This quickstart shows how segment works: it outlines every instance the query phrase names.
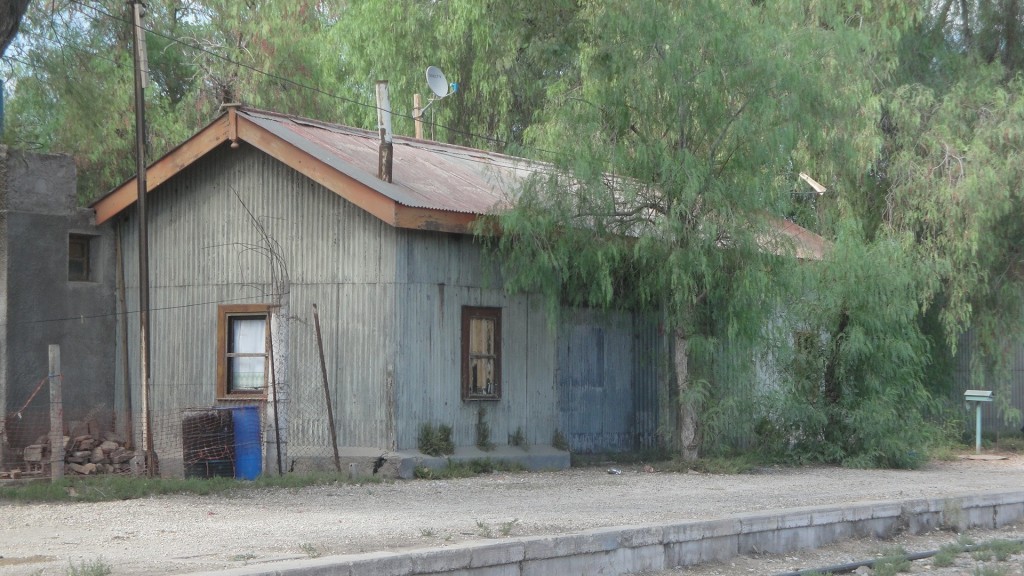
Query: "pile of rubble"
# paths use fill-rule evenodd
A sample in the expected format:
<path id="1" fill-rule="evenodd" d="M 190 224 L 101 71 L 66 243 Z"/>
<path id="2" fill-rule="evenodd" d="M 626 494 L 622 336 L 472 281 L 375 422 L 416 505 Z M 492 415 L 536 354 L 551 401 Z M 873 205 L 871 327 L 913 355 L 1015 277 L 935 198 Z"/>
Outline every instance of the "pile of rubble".
<path id="1" fill-rule="evenodd" d="M 102 474 L 122 474 L 131 472 L 131 462 L 135 456 L 135 451 L 126 448 L 124 439 L 115 432 L 107 432 L 63 437 L 63 448 L 66 473 L 83 475 Z M 25 447 L 23 454 L 26 475 L 41 474 L 50 466 L 50 442 L 47 436 L 38 438 L 36 443 Z"/>
<path id="2" fill-rule="evenodd" d="M 87 434 L 76 437 L 71 441 L 65 436 L 65 455 L 66 471 L 86 475 L 96 473 L 127 473 L 131 471 L 131 461 L 135 456 L 134 451 L 126 449 L 124 439 L 112 432 L 106 432 L 101 435 L 102 440 Z"/>

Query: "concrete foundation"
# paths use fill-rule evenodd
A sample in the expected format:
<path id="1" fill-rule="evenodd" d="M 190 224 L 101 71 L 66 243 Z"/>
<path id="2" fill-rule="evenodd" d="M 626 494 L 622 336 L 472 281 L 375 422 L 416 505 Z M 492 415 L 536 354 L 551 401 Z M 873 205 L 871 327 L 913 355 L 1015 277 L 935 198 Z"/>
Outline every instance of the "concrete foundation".
<path id="1" fill-rule="evenodd" d="M 415 450 L 388 452 L 372 448 L 345 447 L 339 449 L 339 459 L 343 473 L 353 478 L 368 477 L 374 474 L 372 469 L 378 457 L 383 456 L 386 460 L 376 474 L 381 477 L 411 479 L 415 477 L 416 469 L 421 467 L 436 471 L 444 469 L 451 463 L 465 463 L 484 460 L 507 465 L 517 466 L 529 471 L 560 470 L 568 469 L 571 465 L 569 452 L 544 445 L 535 445 L 525 448 L 510 446 L 497 446 L 487 452 L 475 447 L 458 447 L 451 456 L 430 456 Z M 290 465 L 293 472 L 335 471 L 333 457 L 322 456 L 312 457 L 293 457 Z"/>
<path id="2" fill-rule="evenodd" d="M 488 460 L 521 467 L 528 471 L 559 470 L 569 469 L 571 463 L 569 452 L 556 449 L 550 446 L 536 445 L 525 449 L 512 446 L 496 446 L 493 450 L 483 451 L 476 447 L 461 447 L 455 449 L 455 453 L 449 456 L 434 457 L 423 454 L 418 451 L 401 451 L 395 454 L 398 463 L 397 476 L 404 479 L 414 478 L 416 468 L 421 467 L 436 470 L 444 469 L 450 463 L 465 463 L 477 460 Z"/>

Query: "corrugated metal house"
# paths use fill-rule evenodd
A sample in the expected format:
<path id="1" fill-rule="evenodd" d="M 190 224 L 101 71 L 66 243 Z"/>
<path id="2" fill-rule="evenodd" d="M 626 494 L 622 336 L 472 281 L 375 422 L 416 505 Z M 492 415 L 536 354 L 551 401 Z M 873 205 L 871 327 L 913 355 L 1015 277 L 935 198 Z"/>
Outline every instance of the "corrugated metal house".
<path id="1" fill-rule="evenodd" d="M 377 178 L 378 135 L 371 132 L 248 108 L 229 107 L 225 114 L 149 167 L 147 171 L 151 326 L 151 395 L 153 440 L 164 474 L 180 471 L 182 420 L 188 410 L 254 404 L 262 408 L 266 470 L 275 471 L 278 445 L 285 469 L 307 460 L 331 461 L 331 439 L 312 309 L 318 305 L 336 433 L 343 456 L 367 459 L 384 451 L 415 450 L 421 424 L 451 425 L 456 447 L 475 447 L 481 419 L 498 447 L 523 439 L 532 454 L 541 454 L 559 433 L 575 451 L 625 450 L 655 445 L 658 425 L 659 339 L 655 325 L 629 316 L 573 311 L 553 330 L 539 296 L 505 293 L 496 273 L 489 274 L 468 226 L 478 216 L 500 208 L 518 180 L 538 167 L 518 158 L 420 140 L 395 138 L 392 183 Z M 134 178 L 94 203 L 97 222 L 119 227 L 125 262 L 128 310 L 138 310 L 138 227 Z M 128 361 L 137 432 L 141 430 L 138 327 L 134 324 L 128 328 Z"/>
<path id="2" fill-rule="evenodd" d="M 576 453 L 646 449 L 658 445 L 659 423 L 669 424 L 666 341 L 655 321 L 632 314 L 567 309 L 552 323 L 539 295 L 505 293 L 496 270 L 489 270 L 469 228 L 476 218 L 508 205 L 521 179 L 544 166 L 523 159 L 428 141 L 395 137 L 391 183 L 377 178 L 379 135 L 373 132 L 243 107 L 228 107 L 224 114 L 147 169 L 151 329 L 151 427 L 163 474 L 181 470 L 183 422 L 190 409 L 252 405 L 260 407 L 265 469 L 275 473 L 279 454 L 282 468 L 332 460 L 332 444 L 313 309 L 319 309 L 330 404 L 342 457 L 367 464 L 384 451 L 414 453 L 422 424 L 452 426 L 455 447 L 471 453 L 480 440 L 481 422 L 499 449 L 526 451 L 506 445 L 525 443 L 543 465 L 568 465 L 567 453 L 550 448 L 558 436 Z M 138 310 L 138 248 L 137 182 L 133 179 L 92 204 L 99 224 L 117 226 L 125 265 L 127 310 Z M 128 327 L 128 382 L 119 370 L 118 390 L 130 386 L 136 432 L 142 429 L 138 325 Z M 779 221 L 777 231 L 797 241 L 797 249 L 821 254 L 820 238 L 789 222 Z"/>

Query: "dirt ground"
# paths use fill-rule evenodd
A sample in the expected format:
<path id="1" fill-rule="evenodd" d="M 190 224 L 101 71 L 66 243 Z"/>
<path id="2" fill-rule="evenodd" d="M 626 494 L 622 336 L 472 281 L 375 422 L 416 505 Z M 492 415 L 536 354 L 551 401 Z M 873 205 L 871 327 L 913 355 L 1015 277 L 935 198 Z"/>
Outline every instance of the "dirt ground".
<path id="1" fill-rule="evenodd" d="M 1021 490 L 1024 473 L 1024 457 L 1013 455 L 1004 460 L 935 462 L 918 471 L 863 470 L 817 467 L 792 469 L 768 468 L 740 476 L 646 471 L 641 467 L 621 467 L 622 474 L 609 474 L 604 467 L 540 473 L 499 473 L 458 480 L 421 480 L 376 484 L 343 484 L 294 489 L 249 490 L 213 497 L 182 495 L 99 503 L 21 504 L 0 501 L 0 575 L 64 575 L 70 568 L 102 562 L 119 575 L 176 574 L 300 558 L 372 551 L 445 546 L 461 541 L 574 532 L 588 528 L 720 517 L 731 514 L 805 506 L 957 495 L 970 493 Z M 711 575 L 716 574 L 767 574 L 862 559 L 888 548 L 889 542 L 853 541 L 829 549 L 775 557 L 737 558 L 735 562 L 686 570 L 666 570 L 663 574 Z M 940 531 L 918 542 L 903 541 L 908 550 L 932 549 L 956 540 L 956 535 Z M 1023 537 L 1014 526 L 997 533 L 978 533 L 978 538 Z M 975 574 L 974 564 L 960 572 L 926 572 L 930 574 Z M 1018 575 L 1024 562 L 1019 558 L 1012 565 Z"/>

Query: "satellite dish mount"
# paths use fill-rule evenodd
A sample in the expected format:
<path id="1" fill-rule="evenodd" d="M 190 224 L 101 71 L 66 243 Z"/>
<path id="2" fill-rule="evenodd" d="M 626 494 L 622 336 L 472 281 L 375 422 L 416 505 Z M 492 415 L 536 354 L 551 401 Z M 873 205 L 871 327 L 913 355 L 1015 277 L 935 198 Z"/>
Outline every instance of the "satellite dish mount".
<path id="1" fill-rule="evenodd" d="M 417 118 L 421 118 L 427 109 L 435 102 L 456 93 L 459 87 L 458 83 L 449 83 L 444 74 L 438 67 L 430 66 L 426 70 L 426 74 L 427 84 L 435 96 L 430 99 L 427 105 L 419 111 Z"/>

